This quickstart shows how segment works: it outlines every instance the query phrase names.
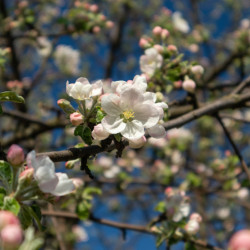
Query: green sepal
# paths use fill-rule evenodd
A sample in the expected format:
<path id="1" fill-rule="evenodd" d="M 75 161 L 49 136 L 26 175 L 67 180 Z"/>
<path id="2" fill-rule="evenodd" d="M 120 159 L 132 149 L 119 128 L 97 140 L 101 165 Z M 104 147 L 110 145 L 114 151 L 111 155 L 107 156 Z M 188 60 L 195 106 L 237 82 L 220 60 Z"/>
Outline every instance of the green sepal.
<path id="1" fill-rule="evenodd" d="M 12 91 L 6 91 L 1 93 L 0 94 L 0 101 L 9 101 L 19 103 L 24 103 L 25 101 L 23 97 L 18 95 L 16 92 Z"/>

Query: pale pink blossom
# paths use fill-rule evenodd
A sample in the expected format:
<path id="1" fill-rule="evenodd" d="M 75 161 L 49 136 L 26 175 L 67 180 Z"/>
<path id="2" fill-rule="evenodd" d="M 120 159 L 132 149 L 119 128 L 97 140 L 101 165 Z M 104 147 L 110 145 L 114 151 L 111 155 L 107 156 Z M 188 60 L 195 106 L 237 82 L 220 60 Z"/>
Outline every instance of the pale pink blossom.
<path id="1" fill-rule="evenodd" d="M 150 48 L 145 50 L 145 55 L 142 55 L 140 58 L 140 67 L 141 71 L 151 76 L 154 74 L 155 70 L 160 68 L 161 67 L 163 62 L 163 58 L 161 54 L 154 48 Z"/>
<path id="2" fill-rule="evenodd" d="M 167 29 L 162 29 L 161 34 L 161 38 L 164 40 L 168 37 L 170 33 L 169 32 Z"/>
<path id="3" fill-rule="evenodd" d="M 228 249 L 231 250 L 249 250 L 250 248 L 250 230 L 248 229 L 243 229 L 245 230 L 241 230 L 234 234 L 230 240 L 229 243 Z"/>
<path id="4" fill-rule="evenodd" d="M 19 225 L 20 223 L 18 219 L 12 212 L 3 210 L 1 211 L 0 212 L 0 230 L 1 230 L 5 227 L 9 225 Z"/>
<path id="5" fill-rule="evenodd" d="M 149 42 L 144 38 L 140 38 L 139 42 L 139 46 L 142 48 L 145 48 L 149 46 Z"/>
<path id="6" fill-rule="evenodd" d="M 37 182 L 40 189 L 45 193 L 50 193 L 53 195 L 58 196 L 62 196 L 71 193 L 74 189 L 74 185 L 71 179 L 68 178 L 67 174 L 63 173 L 55 173 L 55 166 L 48 156 L 36 156 L 36 155 L 35 151 L 33 151 L 28 154 L 27 159 L 27 164 L 29 168 L 33 168 L 34 170 L 34 177 Z"/>
<path id="7" fill-rule="evenodd" d="M 162 28 L 159 26 L 155 26 L 157 27 L 154 27 L 152 31 L 155 36 L 160 36 L 162 31 Z"/>
<path id="8" fill-rule="evenodd" d="M 176 46 L 171 44 L 167 46 L 167 50 L 171 52 L 177 52 L 178 50 Z"/>
<path id="9" fill-rule="evenodd" d="M 101 29 L 99 26 L 94 26 L 93 29 L 93 33 L 98 34 L 96 33 L 100 33 Z"/>
<path id="10" fill-rule="evenodd" d="M 182 84 L 183 89 L 187 91 L 187 92 L 194 93 L 196 87 L 196 83 L 192 80 L 190 79 L 186 79 L 188 80 L 185 80 Z"/>
<path id="11" fill-rule="evenodd" d="M 97 4 L 92 4 L 94 5 L 90 5 L 89 8 L 90 11 L 96 13 L 97 12 L 99 8 Z"/>
<path id="12" fill-rule="evenodd" d="M 191 235 L 195 235 L 199 230 L 200 229 L 200 225 L 198 221 L 190 219 L 187 224 L 186 224 L 184 228 L 186 229 L 184 230 L 188 233 L 187 234 Z"/>
<path id="13" fill-rule="evenodd" d="M 7 153 L 7 159 L 10 164 L 14 166 L 20 166 L 24 161 L 24 154 L 23 149 L 19 146 L 15 144 L 12 144 Z"/>
<path id="14" fill-rule="evenodd" d="M 1 236 L 1 242 L 3 245 L 5 250 L 6 249 L 12 249 L 17 247 L 22 241 L 23 237 L 23 233 L 20 225 L 14 224 L 10 225 L 8 225 L 3 228 L 0 234 Z"/>
<path id="15" fill-rule="evenodd" d="M 153 46 L 159 53 L 163 53 L 164 49 L 163 46 L 159 45 L 160 44 L 156 44 Z"/>
<path id="16" fill-rule="evenodd" d="M 107 138 L 110 134 L 110 133 L 105 130 L 102 124 L 99 124 L 95 126 L 92 132 L 92 137 L 97 140 L 103 140 Z"/>
<path id="17" fill-rule="evenodd" d="M 191 71 L 193 74 L 198 76 L 203 75 L 204 72 L 204 68 L 200 65 L 196 65 L 191 67 Z"/>

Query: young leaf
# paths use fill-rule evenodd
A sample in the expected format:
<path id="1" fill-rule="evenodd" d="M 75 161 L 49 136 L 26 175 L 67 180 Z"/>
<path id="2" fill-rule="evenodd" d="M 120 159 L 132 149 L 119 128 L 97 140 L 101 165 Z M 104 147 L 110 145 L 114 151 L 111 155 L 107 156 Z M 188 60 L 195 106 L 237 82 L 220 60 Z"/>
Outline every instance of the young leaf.
<path id="1" fill-rule="evenodd" d="M 18 103 L 24 103 L 25 101 L 23 97 L 18 95 L 16 92 L 12 91 L 6 91 L 1 93 L 0 94 L 0 101 L 10 101 Z"/>
<path id="2" fill-rule="evenodd" d="M 81 137 L 86 144 L 90 145 L 92 144 L 91 129 L 89 127 L 85 127 L 81 125 L 80 125 L 76 127 L 74 133 L 75 136 L 77 136 L 77 135 Z"/>
<path id="3" fill-rule="evenodd" d="M 18 214 L 20 210 L 20 205 L 16 199 L 12 197 L 6 196 L 4 199 L 3 210 L 7 210 L 10 211 L 16 215 L 18 215 Z"/>

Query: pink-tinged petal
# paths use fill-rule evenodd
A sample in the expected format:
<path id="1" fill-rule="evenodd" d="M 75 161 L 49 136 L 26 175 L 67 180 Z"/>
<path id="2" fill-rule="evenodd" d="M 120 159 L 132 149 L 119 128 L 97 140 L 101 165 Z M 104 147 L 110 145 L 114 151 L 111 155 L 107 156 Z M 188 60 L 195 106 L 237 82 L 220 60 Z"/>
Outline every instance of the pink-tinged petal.
<path id="1" fill-rule="evenodd" d="M 147 141 L 145 136 L 142 136 L 141 138 L 133 140 L 129 140 L 129 146 L 132 148 L 140 148 L 146 144 L 146 140 Z"/>
<path id="2" fill-rule="evenodd" d="M 101 80 L 98 81 L 93 84 L 92 83 L 91 96 L 98 96 L 102 94 L 103 88 L 103 84 Z"/>
<path id="3" fill-rule="evenodd" d="M 59 181 L 58 182 L 56 186 L 52 192 L 51 190 L 51 194 L 55 195 L 56 196 L 62 196 L 71 193 L 75 188 L 75 187 L 72 180 L 68 178 L 67 174 L 61 173 L 56 173 L 56 175 Z"/>
<path id="4" fill-rule="evenodd" d="M 147 82 L 145 77 L 143 76 L 136 75 L 133 80 L 133 87 L 137 88 L 140 92 L 141 90 L 141 93 L 144 93 L 146 91 L 147 87 Z"/>
<path id="5" fill-rule="evenodd" d="M 151 102 L 155 103 L 156 99 L 156 94 L 152 92 L 147 92 L 143 94 L 144 98 L 144 102 L 148 101 Z"/>
<path id="6" fill-rule="evenodd" d="M 151 137 L 158 138 L 162 138 L 166 136 L 166 132 L 164 127 L 162 125 L 158 124 L 156 124 L 156 125 L 147 129 L 148 132 Z"/>
<path id="7" fill-rule="evenodd" d="M 120 117 L 109 116 L 105 116 L 102 120 L 102 124 L 105 130 L 112 134 L 116 134 L 119 133 L 125 129 L 126 125 Z"/>
<path id="8" fill-rule="evenodd" d="M 119 115 L 123 112 L 122 111 L 119 105 L 120 103 L 120 97 L 115 94 L 107 94 L 109 95 L 104 95 L 101 100 L 101 106 L 102 108 L 108 115 L 113 116 L 121 116 Z"/>
<path id="9" fill-rule="evenodd" d="M 158 123 L 160 116 L 158 109 L 155 105 L 154 103 L 142 103 L 144 104 L 136 105 L 134 108 L 134 112 L 135 120 L 137 120 L 141 121 L 144 127 L 147 128 L 152 127 Z"/>
<path id="10" fill-rule="evenodd" d="M 133 110 L 134 106 L 138 104 L 140 105 L 144 100 L 144 98 L 143 96 L 138 89 L 131 87 L 122 92 L 121 95 L 120 107 L 124 110 L 130 109 Z"/>
<path id="11" fill-rule="evenodd" d="M 131 140 L 135 140 L 141 138 L 144 134 L 144 128 L 141 122 L 140 121 L 132 120 L 134 121 L 128 122 L 127 121 L 126 126 L 125 128 L 121 133 L 126 139 Z"/>
<path id="12" fill-rule="evenodd" d="M 83 86 L 86 85 L 90 85 L 90 84 L 87 78 L 81 77 L 77 79 L 76 82 L 77 83 L 78 82 L 82 84 Z"/>

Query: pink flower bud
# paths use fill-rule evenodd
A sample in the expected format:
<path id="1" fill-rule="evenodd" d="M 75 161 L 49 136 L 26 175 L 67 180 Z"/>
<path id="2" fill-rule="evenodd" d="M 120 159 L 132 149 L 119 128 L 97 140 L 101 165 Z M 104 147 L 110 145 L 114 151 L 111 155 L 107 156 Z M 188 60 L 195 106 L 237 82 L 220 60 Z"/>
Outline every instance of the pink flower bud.
<path id="1" fill-rule="evenodd" d="M 152 31 L 155 36 L 160 36 L 162 31 L 162 28 L 159 26 L 155 26 L 157 27 L 154 27 Z"/>
<path id="2" fill-rule="evenodd" d="M 81 124 L 82 122 L 83 124 L 83 118 L 82 114 L 78 113 L 79 112 L 75 112 L 71 114 L 70 115 L 70 120 L 72 124 L 72 125 L 77 126 Z"/>
<path id="3" fill-rule="evenodd" d="M 97 34 L 98 33 L 102 30 L 101 29 L 99 26 L 94 26 L 93 29 L 93 33 Z"/>
<path id="4" fill-rule="evenodd" d="M 166 196 L 170 196 L 171 195 L 175 192 L 174 191 L 172 187 L 167 187 L 164 192 Z"/>
<path id="5" fill-rule="evenodd" d="M 18 218 L 12 213 L 11 212 L 2 210 L 1 212 L 0 210 L 0 230 L 8 225 L 18 225 L 20 224 Z"/>
<path id="6" fill-rule="evenodd" d="M 90 11 L 95 13 L 98 12 L 99 7 L 97 6 L 99 5 L 94 4 L 92 5 L 90 5 L 89 9 Z"/>
<path id="7" fill-rule="evenodd" d="M 200 227 L 199 222 L 195 220 L 189 220 L 187 224 L 185 226 L 185 231 L 190 235 L 194 235 L 199 231 Z"/>
<path id="8" fill-rule="evenodd" d="M 186 80 L 185 80 L 182 85 L 183 89 L 187 91 L 188 92 L 193 93 L 196 87 L 196 85 L 194 81 L 190 79 Z"/>
<path id="9" fill-rule="evenodd" d="M 92 132 L 92 137 L 97 140 L 102 140 L 106 139 L 109 135 L 109 133 L 103 128 L 102 124 L 99 124 L 95 126 Z"/>
<path id="10" fill-rule="evenodd" d="M 134 140 L 129 140 L 129 146 L 132 148 L 140 148 L 146 144 L 146 140 L 147 141 L 145 136 L 142 136 L 141 138 Z"/>
<path id="11" fill-rule="evenodd" d="M 160 53 L 162 53 L 164 49 L 163 48 L 161 45 L 157 44 L 156 43 L 153 47 Z"/>
<path id="12" fill-rule="evenodd" d="M 250 249 L 250 230 L 243 230 L 239 231 L 233 235 L 229 242 L 229 249 L 231 250 Z"/>
<path id="13" fill-rule="evenodd" d="M 190 216 L 190 220 L 195 220 L 200 223 L 202 222 L 202 218 L 200 214 L 196 213 L 192 213 Z"/>
<path id="14" fill-rule="evenodd" d="M 182 86 L 182 81 L 175 81 L 173 84 L 175 88 L 181 88 Z"/>
<path id="15" fill-rule="evenodd" d="M 204 72 L 204 68 L 200 65 L 194 65 L 196 66 L 192 66 L 191 71 L 193 74 L 199 76 L 203 74 Z"/>
<path id="16" fill-rule="evenodd" d="M 110 21 L 107 21 L 105 24 L 106 27 L 110 29 L 114 27 L 114 22 Z"/>
<path id="17" fill-rule="evenodd" d="M 162 29 L 161 34 L 161 38 L 164 40 L 168 37 L 170 33 L 169 32 L 167 29 Z"/>
<path id="18" fill-rule="evenodd" d="M 20 226 L 21 225 L 12 224 L 14 225 L 8 225 L 3 228 L 1 232 L 1 240 L 4 247 L 4 249 L 11 249 L 16 247 L 22 242 L 23 234 L 22 230 Z"/>
<path id="19" fill-rule="evenodd" d="M 19 177 L 19 181 L 28 180 L 26 181 L 31 181 L 33 179 L 34 169 L 32 168 L 28 168 L 28 166 L 25 170 L 20 173 Z"/>
<path id="20" fill-rule="evenodd" d="M 19 146 L 15 144 L 13 144 L 9 149 L 7 155 L 7 159 L 10 164 L 14 166 L 20 166 L 24 161 L 24 154 L 23 149 Z"/>
<path id="21" fill-rule="evenodd" d="M 149 42 L 144 38 L 140 38 L 139 45 L 141 48 L 147 48 L 149 46 Z"/>
<path id="22" fill-rule="evenodd" d="M 177 52 L 178 50 L 176 46 L 171 44 L 172 45 L 168 45 L 167 47 L 168 51 L 173 52 Z"/>

